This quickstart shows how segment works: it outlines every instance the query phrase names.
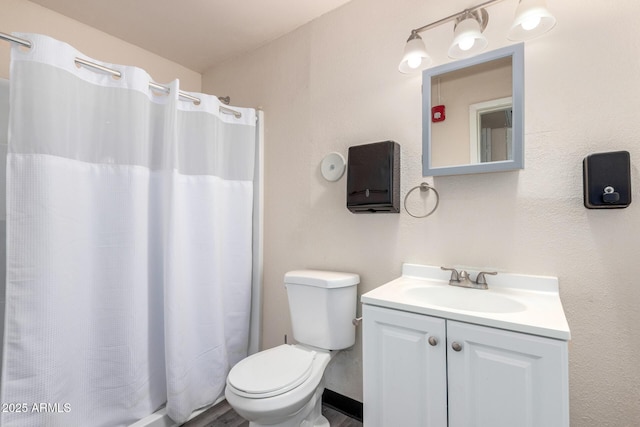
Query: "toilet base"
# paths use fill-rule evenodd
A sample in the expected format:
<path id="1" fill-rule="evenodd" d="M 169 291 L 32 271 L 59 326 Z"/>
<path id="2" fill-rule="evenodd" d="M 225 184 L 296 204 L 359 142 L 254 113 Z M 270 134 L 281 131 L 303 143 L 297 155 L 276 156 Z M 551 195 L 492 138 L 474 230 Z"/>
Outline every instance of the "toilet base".
<path id="1" fill-rule="evenodd" d="M 305 424 L 305 422 L 302 423 L 304 424 L 301 424 L 301 427 L 312 427 L 310 426 L 317 427 L 330 427 L 330 425 L 328 421 L 324 416 L 320 416 L 320 418 L 316 420 L 314 424 Z"/>
<path id="2" fill-rule="evenodd" d="M 262 424 L 254 422 L 249 422 L 249 427 L 331 427 L 328 421 L 322 414 L 322 395 L 324 391 L 324 386 L 320 384 L 307 404 L 296 414 L 292 417 L 281 423 L 273 424 Z"/>

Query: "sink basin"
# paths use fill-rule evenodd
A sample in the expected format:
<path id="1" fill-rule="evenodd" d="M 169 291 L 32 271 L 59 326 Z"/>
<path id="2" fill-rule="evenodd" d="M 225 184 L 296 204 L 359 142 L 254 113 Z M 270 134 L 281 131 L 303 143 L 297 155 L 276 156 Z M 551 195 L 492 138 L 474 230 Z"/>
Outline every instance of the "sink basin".
<path id="1" fill-rule="evenodd" d="M 488 313 L 511 313 L 520 312 L 526 310 L 526 306 L 518 301 L 507 296 L 495 293 L 490 290 L 483 290 L 471 289 L 449 286 L 439 286 L 435 287 L 413 287 L 405 289 L 404 293 L 407 298 L 417 300 L 418 303 L 449 309 Z"/>
<path id="2" fill-rule="evenodd" d="M 501 272 L 496 276 L 489 277 L 489 290 L 468 289 L 448 285 L 449 274 L 442 271 L 442 267 L 404 263 L 401 276 L 361 295 L 362 303 L 370 306 L 447 319 L 563 340 L 569 340 L 571 336 L 559 296 L 558 281 L 557 277 L 524 275 Z M 471 270 L 475 276 L 479 270 Z"/>

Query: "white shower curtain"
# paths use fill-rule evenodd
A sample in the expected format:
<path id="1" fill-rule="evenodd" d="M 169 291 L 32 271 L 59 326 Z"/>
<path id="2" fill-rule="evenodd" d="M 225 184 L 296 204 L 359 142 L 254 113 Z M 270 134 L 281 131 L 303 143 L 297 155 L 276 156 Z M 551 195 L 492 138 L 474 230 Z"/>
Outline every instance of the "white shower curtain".
<path id="1" fill-rule="evenodd" d="M 7 305 L 1 401 L 14 406 L 0 413 L 1 426 L 125 426 L 153 412 L 167 400 L 168 413 L 175 421 L 184 422 L 193 410 L 213 402 L 223 392 L 228 369 L 247 354 L 251 283 L 253 172 L 256 128 L 254 109 L 237 109 L 243 117 L 221 113 L 217 97 L 191 93 L 203 101 L 198 105 L 178 97 L 179 82 L 170 83 L 170 95 L 149 91 L 150 75 L 138 68 L 101 63 L 122 73 L 120 79 L 74 64 L 74 57 L 87 58 L 68 45 L 41 35 L 15 34 L 33 42 L 32 49 L 12 48 L 7 201 Z"/>

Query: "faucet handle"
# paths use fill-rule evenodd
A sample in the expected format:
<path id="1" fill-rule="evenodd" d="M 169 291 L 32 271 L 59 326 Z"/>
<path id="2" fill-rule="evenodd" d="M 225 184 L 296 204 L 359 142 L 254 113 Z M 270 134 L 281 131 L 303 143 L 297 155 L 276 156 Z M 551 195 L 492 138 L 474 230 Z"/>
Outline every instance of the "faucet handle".
<path id="1" fill-rule="evenodd" d="M 460 282 L 460 273 L 454 268 L 449 268 L 441 266 L 441 268 L 442 270 L 451 271 L 451 276 L 450 281 Z"/>
<path id="2" fill-rule="evenodd" d="M 475 283 L 479 285 L 485 285 L 486 287 L 487 283 L 486 280 L 485 275 L 489 274 L 490 275 L 497 275 L 497 272 L 479 272 L 476 278 Z"/>

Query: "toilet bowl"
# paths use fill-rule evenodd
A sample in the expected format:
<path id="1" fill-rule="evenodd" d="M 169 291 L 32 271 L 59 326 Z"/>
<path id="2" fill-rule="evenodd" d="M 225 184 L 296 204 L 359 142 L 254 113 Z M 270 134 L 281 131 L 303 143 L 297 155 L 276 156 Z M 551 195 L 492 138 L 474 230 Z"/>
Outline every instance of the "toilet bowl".
<path id="1" fill-rule="evenodd" d="M 224 396 L 238 414 L 250 422 L 250 427 L 267 426 L 293 427 L 306 426 L 330 426 L 321 413 L 322 394 L 324 390 L 323 377 L 325 369 L 335 353 L 302 345 L 289 345 L 285 344 L 256 354 L 245 359 L 236 365 L 228 377 Z"/>
<path id="2" fill-rule="evenodd" d="M 350 347 L 355 343 L 355 329 L 352 322 L 356 312 L 357 295 L 356 288 L 359 278 L 358 274 L 310 270 L 300 270 L 287 273 L 285 279 L 294 337 L 298 343 L 294 345 L 282 345 L 251 355 L 235 365 L 228 374 L 224 397 L 240 416 L 250 421 L 250 427 L 270 426 L 289 427 L 329 427 L 329 423 L 321 414 L 322 396 L 324 389 L 323 375 L 327 366 L 338 350 Z"/>

